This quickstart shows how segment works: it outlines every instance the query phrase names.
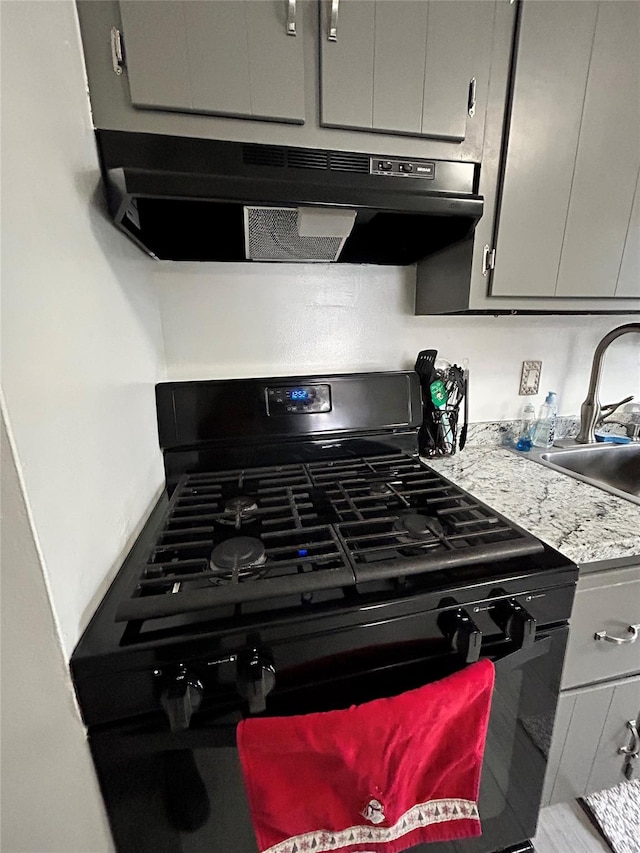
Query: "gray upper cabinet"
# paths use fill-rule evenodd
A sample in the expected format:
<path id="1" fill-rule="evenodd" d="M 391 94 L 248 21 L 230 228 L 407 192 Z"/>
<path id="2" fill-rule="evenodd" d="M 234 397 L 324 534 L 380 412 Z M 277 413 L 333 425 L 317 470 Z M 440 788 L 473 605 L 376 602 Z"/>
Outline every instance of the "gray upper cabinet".
<path id="1" fill-rule="evenodd" d="M 322 0 L 320 32 L 321 87 L 320 106 L 321 123 L 327 126 L 414 135 L 460 142 L 467 137 L 469 123 L 476 120 L 476 101 L 479 91 L 486 92 L 496 3 L 465 0 L 450 2 L 428 0 Z"/>
<path id="2" fill-rule="evenodd" d="M 497 236 L 495 265 L 490 295 L 565 298 L 640 297 L 640 269 L 638 255 L 638 202 L 634 202 L 640 167 L 640 3 L 621 0 L 585 0 L 581 2 L 523 3 Z"/>
<path id="3" fill-rule="evenodd" d="M 504 0 L 378 0 L 96 0 L 76 0 L 95 126 L 101 129 L 363 152 L 387 156 L 482 161 L 491 74 L 508 66 L 515 8 Z M 112 32 L 121 33 L 124 58 L 115 62 L 109 45 Z M 336 41 L 328 41 L 332 7 L 337 10 Z M 475 79 L 475 107 L 469 115 L 471 79 Z M 289 24 L 295 22 L 295 35 L 291 35 Z"/>
<path id="4" fill-rule="evenodd" d="M 288 4 L 281 0 L 217 0 L 213 3 L 194 0 L 120 0 L 119 4 L 126 55 L 126 67 L 132 106 L 137 108 L 188 113 L 214 114 L 299 123 L 304 123 L 304 70 L 302 20 L 296 13 L 296 3 Z"/>
<path id="5" fill-rule="evenodd" d="M 559 296 L 615 296 L 628 231 L 640 163 L 640 3 L 600 1 L 594 35 L 577 151 L 556 291 Z M 636 295 L 640 295 L 640 269 L 636 268 Z"/>
<path id="6" fill-rule="evenodd" d="M 627 232 L 621 266 L 615 296 L 628 297 L 638 296 L 640 272 L 640 169 L 635 188 L 634 202 Z"/>

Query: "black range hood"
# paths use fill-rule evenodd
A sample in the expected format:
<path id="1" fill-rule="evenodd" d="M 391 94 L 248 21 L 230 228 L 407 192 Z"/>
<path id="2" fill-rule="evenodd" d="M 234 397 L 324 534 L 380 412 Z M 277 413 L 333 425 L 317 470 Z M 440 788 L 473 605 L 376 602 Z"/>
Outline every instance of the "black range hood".
<path id="1" fill-rule="evenodd" d="M 478 193 L 479 165 L 474 163 L 391 157 L 361 153 L 220 141 L 127 132 L 98 130 L 96 134 L 110 212 L 117 226 L 149 254 L 159 259 L 179 261 L 326 261 L 402 265 L 411 264 L 461 241 L 470 246 L 470 238 L 483 209 L 483 199 Z"/>

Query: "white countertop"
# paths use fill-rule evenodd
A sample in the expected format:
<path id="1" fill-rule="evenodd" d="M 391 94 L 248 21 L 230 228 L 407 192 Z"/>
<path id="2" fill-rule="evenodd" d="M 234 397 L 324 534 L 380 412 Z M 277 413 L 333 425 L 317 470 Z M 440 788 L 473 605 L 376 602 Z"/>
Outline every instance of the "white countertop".
<path id="1" fill-rule="evenodd" d="M 552 470 L 519 454 L 501 448 L 468 446 L 456 456 L 423 460 L 430 466 L 499 512 L 503 514 L 577 563 L 583 564 L 640 555 L 640 506 Z"/>

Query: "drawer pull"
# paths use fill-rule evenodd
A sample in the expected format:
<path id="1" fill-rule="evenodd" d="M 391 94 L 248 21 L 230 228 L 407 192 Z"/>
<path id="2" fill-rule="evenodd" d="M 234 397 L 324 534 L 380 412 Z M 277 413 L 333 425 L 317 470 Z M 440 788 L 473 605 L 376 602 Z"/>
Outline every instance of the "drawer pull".
<path id="1" fill-rule="evenodd" d="M 634 625 L 629 625 L 628 630 L 630 636 L 623 638 L 615 637 L 607 634 L 606 630 L 594 633 L 594 639 L 597 641 L 604 641 L 616 644 L 616 645 L 631 644 L 635 642 L 638 638 L 640 628 L 640 624 L 636 624 Z"/>

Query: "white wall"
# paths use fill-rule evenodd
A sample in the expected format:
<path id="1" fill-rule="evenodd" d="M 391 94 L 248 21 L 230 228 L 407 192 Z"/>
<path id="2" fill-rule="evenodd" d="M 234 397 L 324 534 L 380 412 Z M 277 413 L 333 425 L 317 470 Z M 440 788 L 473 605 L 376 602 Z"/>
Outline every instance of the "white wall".
<path id="1" fill-rule="evenodd" d="M 474 421 L 517 418 L 527 398 L 517 396 L 522 362 L 530 358 L 543 360 L 540 403 L 547 389 L 559 392 L 561 414 L 576 414 L 586 393 L 594 346 L 606 331 L 638 317 L 610 316 L 519 316 L 415 317 L 413 311 L 415 286 L 413 269 L 363 266 L 244 264 L 160 264 L 156 265 L 155 280 L 160 300 L 168 378 L 173 380 L 278 375 L 324 371 L 384 370 L 413 367 L 418 350 L 434 347 L 451 362 L 469 358 L 471 376 L 470 415 Z M 601 398 L 605 403 L 634 393 L 640 400 L 640 337 L 631 334 L 612 345 L 605 362 Z"/>
<path id="2" fill-rule="evenodd" d="M 162 375 L 162 344 L 157 302 L 149 274 L 154 265 L 114 229 L 93 199 L 100 178 L 88 103 L 75 6 L 71 0 L 44 2 L 0 2 L 2 21 L 2 384 L 27 495 L 44 558 L 44 567 L 66 651 L 70 653 L 163 479 L 156 432 L 153 385 Z"/>
<path id="3" fill-rule="evenodd" d="M 84 731 L 74 704 L 65 658 L 57 636 L 40 560 L 3 417 L 0 434 L 2 475 L 2 606 L 1 633 L 2 695 L 1 740 L 2 821 L 0 847 L 3 853 L 106 853 L 112 846 Z"/>

